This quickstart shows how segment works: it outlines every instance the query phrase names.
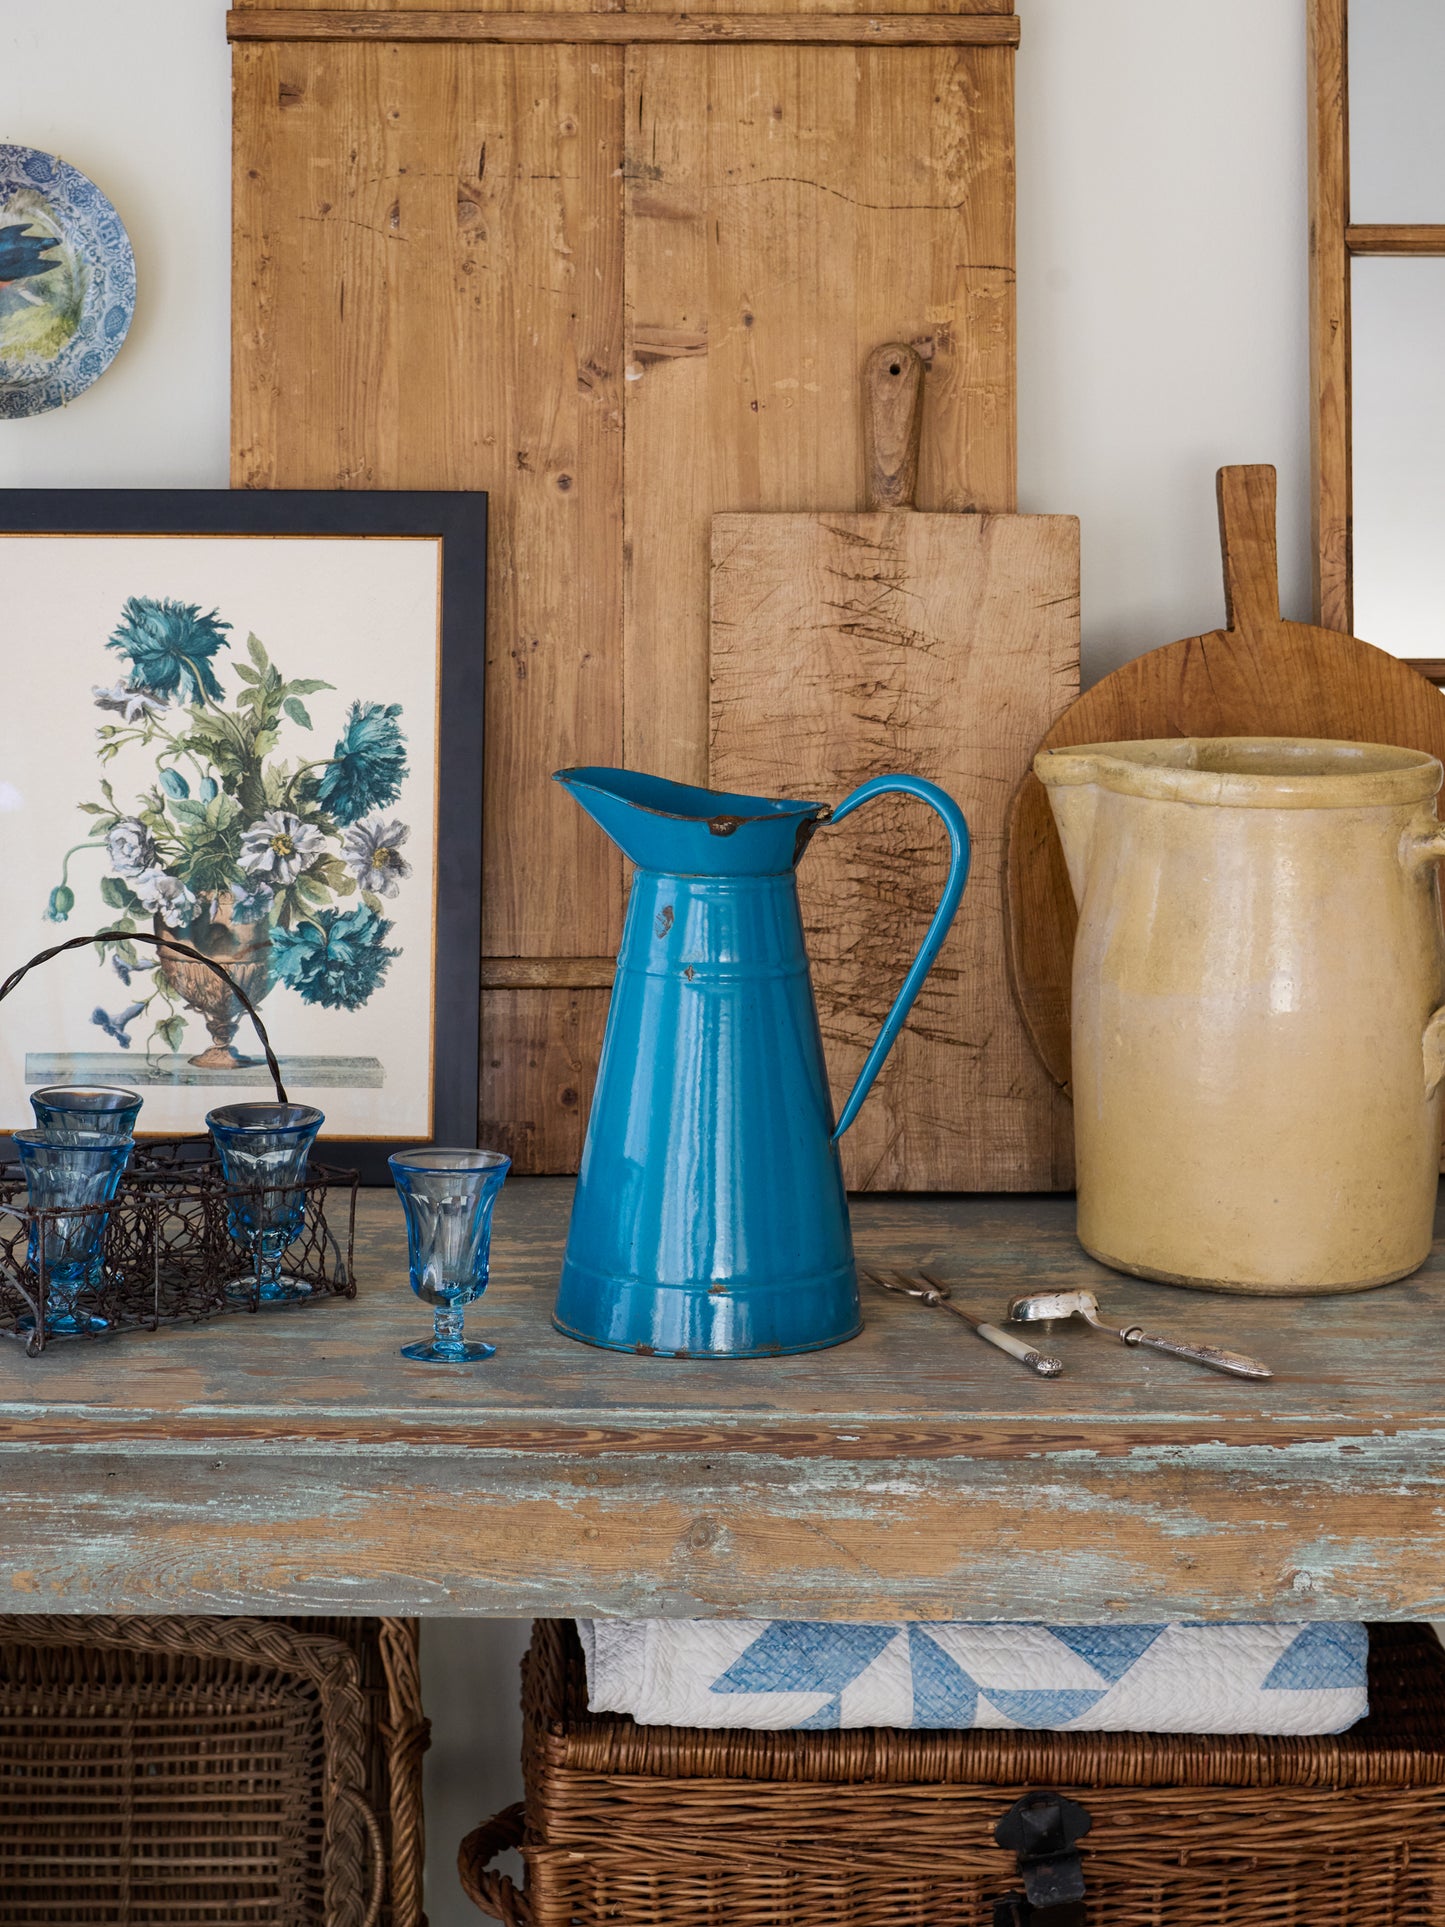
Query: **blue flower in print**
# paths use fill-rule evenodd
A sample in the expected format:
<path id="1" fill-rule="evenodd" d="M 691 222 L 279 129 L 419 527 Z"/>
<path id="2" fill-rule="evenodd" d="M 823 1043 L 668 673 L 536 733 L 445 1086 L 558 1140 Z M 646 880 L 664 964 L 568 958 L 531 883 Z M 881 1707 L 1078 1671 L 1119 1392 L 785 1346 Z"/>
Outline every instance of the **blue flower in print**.
<path id="1" fill-rule="evenodd" d="M 146 1005 L 136 1001 L 117 1014 L 111 1015 L 101 1007 L 95 1007 L 90 1020 L 123 1048 L 129 1049 L 132 1041 L 128 1033 L 128 1026 L 145 1011 Z"/>
<path id="2" fill-rule="evenodd" d="M 203 616 L 198 605 L 143 597 L 127 598 L 120 622 L 106 646 L 130 658 L 132 665 L 130 686 L 156 696 L 177 697 L 185 703 L 200 703 L 205 696 L 219 702 L 223 693 L 211 666 L 211 659 L 221 647 L 230 647 L 226 639 L 230 624 L 220 620 L 216 611 Z"/>
<path id="3" fill-rule="evenodd" d="M 381 898 L 398 899 L 411 868 L 400 853 L 409 830 L 388 806 L 404 791 L 408 768 L 401 704 L 355 700 L 328 712 L 326 736 L 338 733 L 334 757 L 300 739 L 317 728 L 305 700 L 336 687 L 326 679 L 286 674 L 259 637 L 197 602 L 137 594 L 120 600 L 104 647 L 121 658 L 113 686 L 95 685 L 97 760 L 104 771 L 97 798 L 77 803 L 88 819 L 85 835 L 64 852 L 44 913 L 55 924 L 70 920 L 78 902 L 71 866 L 100 857 L 99 895 L 117 939 L 148 927 L 186 932 L 203 953 L 228 955 L 236 943 L 273 961 L 254 997 L 287 986 L 308 1006 L 355 1012 L 386 987 L 393 961 L 402 955 Z M 155 963 L 128 954 L 107 964 L 131 997 L 144 995 L 147 1022 L 137 1029 L 137 1012 L 97 1008 L 91 1021 L 123 1047 L 143 1035 L 180 1052 L 189 1015 L 206 1015 Z M 289 731 L 300 756 L 281 753 Z M 116 772 L 137 787 L 126 795 Z"/>
<path id="4" fill-rule="evenodd" d="M 345 728 L 317 791 L 318 802 L 342 825 L 351 825 L 372 810 L 386 808 L 395 802 L 408 771 L 405 756 L 405 740 L 396 720 L 401 715 L 401 705 L 353 702 Z"/>
<path id="5" fill-rule="evenodd" d="M 328 1008 L 355 1010 L 365 1003 L 380 985 L 392 960 L 401 952 L 384 944 L 393 924 L 364 905 L 342 914 L 334 909 L 323 909 L 289 929 L 277 927 L 272 932 L 272 952 L 278 977 L 297 991 L 303 1002 Z"/>
<path id="6" fill-rule="evenodd" d="M 265 921 L 269 916 L 274 904 L 274 892 L 270 886 L 251 876 L 244 887 L 238 886 L 234 889 L 232 907 L 232 922 L 236 924 L 255 924 Z"/>

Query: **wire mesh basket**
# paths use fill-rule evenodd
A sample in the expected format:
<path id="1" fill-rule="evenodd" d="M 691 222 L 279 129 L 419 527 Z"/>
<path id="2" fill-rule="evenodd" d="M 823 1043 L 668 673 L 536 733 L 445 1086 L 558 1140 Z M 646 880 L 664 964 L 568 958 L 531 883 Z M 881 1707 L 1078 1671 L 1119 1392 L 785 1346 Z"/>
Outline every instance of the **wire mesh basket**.
<path id="1" fill-rule="evenodd" d="M 28 1203 L 23 1169 L 16 1163 L 0 1163 L 0 1337 L 21 1343 L 32 1357 L 51 1343 L 261 1309 L 258 1282 L 228 1224 L 236 1206 L 263 1201 L 266 1186 L 241 1187 L 225 1179 L 208 1135 L 139 1142 L 111 1204 L 37 1208 Z M 305 1177 L 302 1228 L 285 1255 L 288 1276 L 311 1288 L 296 1304 L 356 1295 L 353 1268 L 358 1173 L 311 1162 Z M 99 1282 L 85 1293 L 88 1318 L 75 1330 L 55 1331 L 45 1253 L 57 1242 L 46 1231 L 72 1229 L 86 1219 L 104 1218 L 103 1266 Z M 0 1002 L 35 968 L 77 947 L 110 941 L 147 942 L 210 968 L 226 982 L 254 1025 L 280 1105 L 289 1102 L 277 1059 L 253 1002 L 221 964 L 175 939 L 134 932 L 105 931 L 71 939 L 37 955 L 0 984 Z"/>

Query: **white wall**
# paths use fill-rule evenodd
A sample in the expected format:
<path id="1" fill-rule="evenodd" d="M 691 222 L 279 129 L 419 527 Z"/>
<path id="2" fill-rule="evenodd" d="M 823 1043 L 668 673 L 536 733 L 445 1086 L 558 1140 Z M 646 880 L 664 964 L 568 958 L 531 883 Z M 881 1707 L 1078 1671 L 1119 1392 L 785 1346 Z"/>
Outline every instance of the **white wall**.
<path id="1" fill-rule="evenodd" d="M 1279 467 L 1285 612 L 1308 613 L 1303 0 L 1020 0 L 1025 39 L 1019 62 L 1020 416 L 1022 507 L 1083 516 L 1085 665 L 1091 679 L 1139 650 L 1218 625 L 1222 615 L 1212 474 L 1222 462 L 1273 461 Z M 0 426 L 0 486 L 224 485 L 227 477 L 229 97 L 222 0 L 0 0 L 0 138 L 57 151 L 95 177 L 119 207 L 138 251 L 139 301 L 132 337 L 103 381 L 64 412 Z M 517 1624 L 429 1623 L 424 1678 L 436 1736 L 428 1774 L 432 1927 L 473 1927 L 450 1870 L 459 1835 L 515 1793 Z"/>
<path id="2" fill-rule="evenodd" d="M 1285 615 L 1310 618 L 1304 0 L 1018 0 L 1023 32 L 1018 69 L 1020 507 L 1082 516 L 1084 668 L 1089 681 L 1145 649 L 1219 626 L 1224 621 L 1213 474 L 1223 463 L 1273 462 L 1279 470 L 1281 592 Z"/>
<path id="3" fill-rule="evenodd" d="M 0 486 L 227 486 L 228 474 L 229 344 L 229 58 L 224 36 L 225 0 L 45 0 L 40 7 L 0 0 L 0 143 L 29 145 L 59 154 L 98 181 L 126 223 L 138 262 L 137 307 L 130 333 L 107 376 L 67 408 L 24 420 L 0 422 Z"/>

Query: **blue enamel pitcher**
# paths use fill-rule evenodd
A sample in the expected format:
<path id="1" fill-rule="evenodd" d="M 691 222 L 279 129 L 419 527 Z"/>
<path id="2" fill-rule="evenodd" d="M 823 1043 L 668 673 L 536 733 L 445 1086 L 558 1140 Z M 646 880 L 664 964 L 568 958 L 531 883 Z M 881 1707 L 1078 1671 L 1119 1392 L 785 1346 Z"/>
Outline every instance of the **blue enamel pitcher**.
<path id="1" fill-rule="evenodd" d="M 671 1357 L 744 1357 L 819 1349 L 848 1340 L 861 1329 L 860 1302 L 838 1143 L 865 1099 L 950 928 L 967 878 L 970 836 L 959 806 L 934 784 L 906 775 L 865 782 L 837 806 L 714 792 L 624 770 L 579 767 L 555 776 L 636 865 L 554 1316 L 561 1332 L 597 1346 Z M 929 930 L 835 1124 L 794 876 L 813 834 L 878 796 L 896 791 L 929 803 L 946 824 L 952 852 L 947 883 Z"/>

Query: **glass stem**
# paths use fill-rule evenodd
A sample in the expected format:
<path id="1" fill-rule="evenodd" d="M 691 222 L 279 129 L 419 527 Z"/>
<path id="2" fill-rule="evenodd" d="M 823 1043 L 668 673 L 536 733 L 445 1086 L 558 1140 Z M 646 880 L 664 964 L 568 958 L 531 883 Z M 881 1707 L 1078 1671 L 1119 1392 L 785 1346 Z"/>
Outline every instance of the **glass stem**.
<path id="1" fill-rule="evenodd" d="M 463 1341 L 464 1311 L 456 1308 L 437 1308 L 434 1313 L 434 1341 L 440 1349 L 459 1345 Z"/>
<path id="2" fill-rule="evenodd" d="M 255 1268 L 258 1286 L 263 1291 L 278 1284 L 280 1275 L 283 1252 L 277 1245 L 274 1235 L 263 1231 L 257 1239 L 255 1253 Z"/>

